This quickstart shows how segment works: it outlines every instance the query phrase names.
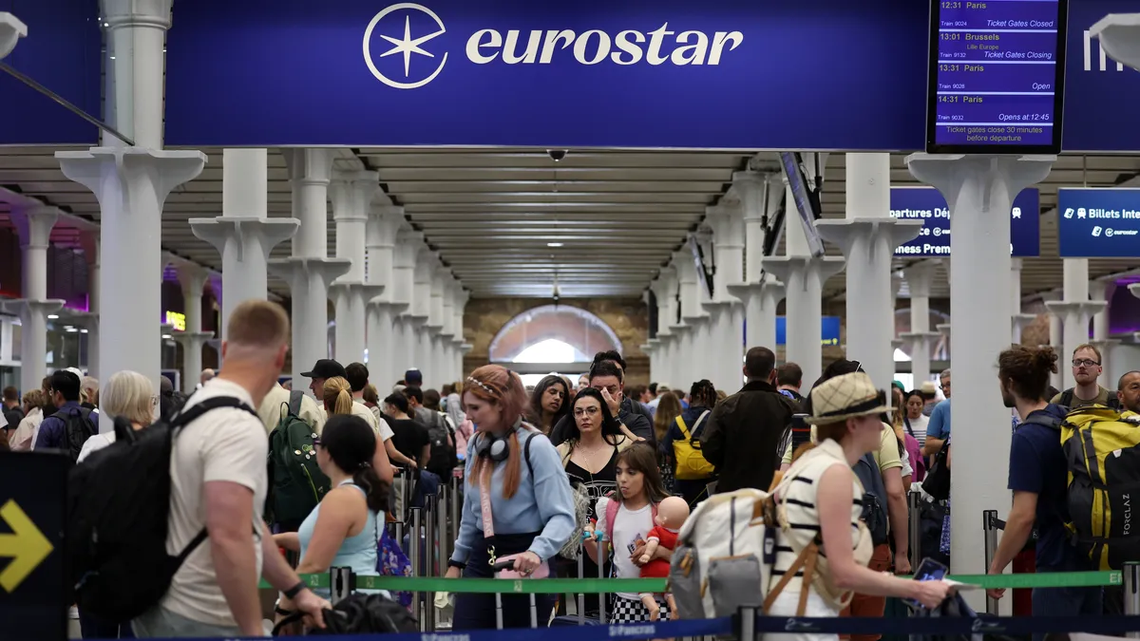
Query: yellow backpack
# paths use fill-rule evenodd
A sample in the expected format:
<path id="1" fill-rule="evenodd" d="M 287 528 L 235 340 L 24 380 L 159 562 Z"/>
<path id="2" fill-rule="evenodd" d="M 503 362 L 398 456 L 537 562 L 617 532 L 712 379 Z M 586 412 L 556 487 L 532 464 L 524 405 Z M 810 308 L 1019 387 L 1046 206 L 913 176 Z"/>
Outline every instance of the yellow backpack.
<path id="1" fill-rule="evenodd" d="M 676 469 L 675 478 L 681 480 L 696 480 L 708 478 L 715 474 L 715 467 L 706 460 L 702 453 L 699 440 L 694 435 L 711 412 L 706 409 L 696 421 L 691 433 L 680 415 L 676 419 L 676 423 L 680 430 L 683 438 L 672 441 L 673 451 L 676 462 Z"/>
<path id="2" fill-rule="evenodd" d="M 1060 426 L 1061 440 L 1068 466 L 1068 504 L 1071 521 L 1067 526 L 1082 550 L 1087 550 L 1089 557 L 1102 570 L 1120 570 L 1124 561 L 1140 559 L 1140 415 L 1132 412 L 1121 413 L 1109 407 L 1093 405 L 1077 409 L 1069 413 Z"/>

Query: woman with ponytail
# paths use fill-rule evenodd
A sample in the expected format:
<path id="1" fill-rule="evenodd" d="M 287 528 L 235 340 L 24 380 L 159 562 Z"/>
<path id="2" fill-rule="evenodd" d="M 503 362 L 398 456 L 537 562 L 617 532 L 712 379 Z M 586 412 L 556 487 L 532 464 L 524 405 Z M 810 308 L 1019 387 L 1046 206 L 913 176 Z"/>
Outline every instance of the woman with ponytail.
<path id="1" fill-rule="evenodd" d="M 332 567 L 348 567 L 359 576 L 377 576 L 377 545 L 384 523 L 382 517 L 387 508 L 390 485 L 379 478 L 372 464 L 377 446 L 375 434 L 364 419 L 335 412 L 326 424 L 320 437 L 314 440 L 317 461 L 321 471 L 329 477 L 331 489 L 303 522 L 297 532 L 273 535 L 276 545 L 301 554 L 297 573 L 325 573 Z M 291 602 L 283 596 L 278 605 L 278 615 L 287 615 L 292 608 Z M 327 597 L 328 589 L 313 591 Z"/>
<path id="2" fill-rule="evenodd" d="M 345 377 L 333 377 L 326 380 L 323 386 L 323 399 L 325 410 L 330 417 L 336 415 L 352 415 L 353 405 L 352 391 L 349 383 Z"/>
<path id="3" fill-rule="evenodd" d="M 446 577 L 489 578 L 494 576 L 493 562 L 512 557 L 514 572 L 525 577 L 545 577 L 549 572 L 548 564 L 575 531 L 575 509 L 570 486 L 559 455 L 546 436 L 522 420 L 529 399 L 519 375 L 495 364 L 476 369 L 464 382 L 463 405 L 476 430 L 468 445 L 465 474 L 466 482 L 460 527 Z M 456 594 L 453 630 L 492 629 L 496 628 L 496 608 L 493 594 Z M 503 628 L 530 628 L 529 598 L 524 596 L 502 596 Z M 538 620 L 545 623 L 554 607 L 555 595 L 535 595 Z"/>

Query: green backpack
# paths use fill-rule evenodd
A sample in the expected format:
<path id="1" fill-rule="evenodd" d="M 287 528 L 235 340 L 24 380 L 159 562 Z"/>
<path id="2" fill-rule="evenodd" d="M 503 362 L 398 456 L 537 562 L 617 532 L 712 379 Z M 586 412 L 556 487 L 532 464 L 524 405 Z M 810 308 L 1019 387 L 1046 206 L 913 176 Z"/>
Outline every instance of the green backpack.
<path id="1" fill-rule="evenodd" d="M 330 481 L 319 468 L 313 443 L 317 436 L 312 427 L 298 416 L 304 392 L 296 389 L 290 393 L 289 405 L 282 404 L 280 420 L 269 436 L 268 462 L 269 496 L 266 502 L 266 519 L 272 524 L 281 524 L 294 527 L 299 525 L 317 505 L 330 488 Z"/>

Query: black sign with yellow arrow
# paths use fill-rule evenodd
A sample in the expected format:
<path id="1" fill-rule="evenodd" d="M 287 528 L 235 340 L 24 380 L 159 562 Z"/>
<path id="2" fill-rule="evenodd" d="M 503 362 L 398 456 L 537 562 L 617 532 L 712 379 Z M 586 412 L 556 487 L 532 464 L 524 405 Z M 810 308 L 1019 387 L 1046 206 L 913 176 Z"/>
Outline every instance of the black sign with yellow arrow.
<path id="1" fill-rule="evenodd" d="M 32 640 L 54 641 L 67 639 L 67 615 L 70 604 L 66 602 L 65 567 L 63 547 L 67 499 L 67 481 L 71 460 L 64 454 L 29 452 L 0 452 L 0 619 L 3 623 L 2 638 L 17 641 Z"/>

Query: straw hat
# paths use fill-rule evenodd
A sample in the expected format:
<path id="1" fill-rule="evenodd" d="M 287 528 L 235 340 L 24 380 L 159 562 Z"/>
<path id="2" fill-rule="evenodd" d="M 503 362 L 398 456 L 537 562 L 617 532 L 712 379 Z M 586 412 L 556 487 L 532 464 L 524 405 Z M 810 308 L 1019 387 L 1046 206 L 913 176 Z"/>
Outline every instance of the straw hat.
<path id="1" fill-rule="evenodd" d="M 868 375 L 863 372 L 854 372 L 829 379 L 811 390 L 810 394 L 813 414 L 806 422 L 817 425 L 836 422 L 850 418 L 891 412 L 885 391 L 876 389 Z"/>
<path id="2" fill-rule="evenodd" d="M 924 381 L 921 386 L 920 390 L 923 395 L 934 396 L 936 393 L 936 389 L 935 385 L 933 381 Z"/>

